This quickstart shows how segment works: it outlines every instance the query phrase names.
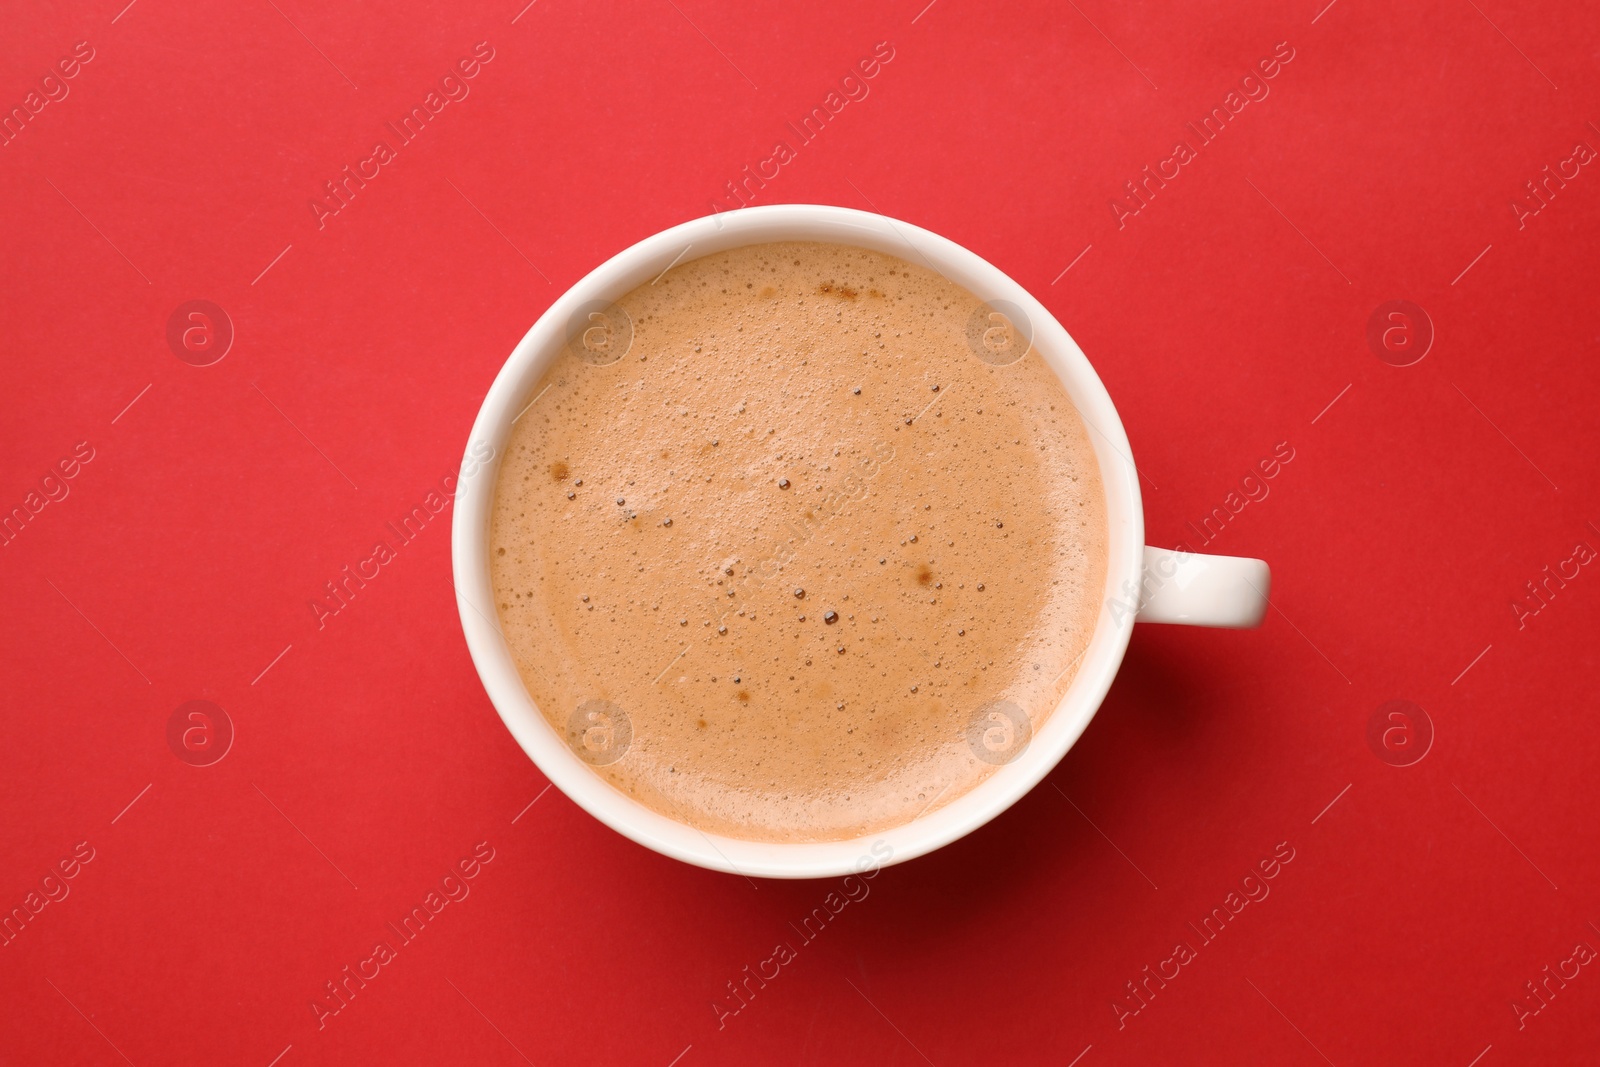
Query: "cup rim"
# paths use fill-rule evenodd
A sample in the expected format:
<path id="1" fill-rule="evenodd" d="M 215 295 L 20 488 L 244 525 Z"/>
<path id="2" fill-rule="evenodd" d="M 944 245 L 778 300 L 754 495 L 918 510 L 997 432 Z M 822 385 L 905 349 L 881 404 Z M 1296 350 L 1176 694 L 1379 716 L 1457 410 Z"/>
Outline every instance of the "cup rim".
<path id="1" fill-rule="evenodd" d="M 827 205 L 785 204 L 751 207 L 692 220 L 654 234 L 615 254 L 571 286 L 542 314 L 508 356 L 482 403 L 466 446 L 457 486 L 452 524 L 452 564 L 459 616 L 472 660 L 495 710 L 529 758 L 569 798 L 615 831 L 657 852 L 701 867 L 749 877 L 788 878 L 836 877 L 909 860 L 955 841 L 997 817 L 1040 782 L 1063 758 L 1096 713 L 1124 657 L 1133 626 L 1128 611 L 1115 608 L 1138 583 L 1144 542 L 1141 493 L 1130 445 L 1110 395 L 1077 344 L 1050 312 L 1024 287 L 975 253 L 929 230 L 880 214 Z M 1096 625 L 1070 687 L 1022 752 L 963 795 L 904 824 L 849 840 L 818 842 L 755 841 L 710 834 L 656 812 L 614 788 L 578 757 L 547 722 L 528 694 L 498 623 L 489 568 L 489 524 L 499 466 L 515 418 L 565 339 L 567 320 L 585 304 L 616 299 L 697 251 L 695 258 L 739 246 L 789 240 L 824 241 L 867 248 L 928 265 L 985 301 L 1010 301 L 1030 320 L 1033 346 L 1055 371 L 1090 432 L 1106 497 L 1107 541 L 1106 585 Z"/>

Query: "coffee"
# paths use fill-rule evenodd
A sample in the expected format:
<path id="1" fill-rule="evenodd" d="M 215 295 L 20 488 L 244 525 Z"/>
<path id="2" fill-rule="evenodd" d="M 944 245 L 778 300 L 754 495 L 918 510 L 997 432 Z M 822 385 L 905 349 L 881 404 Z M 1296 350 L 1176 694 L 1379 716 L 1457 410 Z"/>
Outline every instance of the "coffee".
<path id="1" fill-rule="evenodd" d="M 529 694 L 554 729 L 610 784 L 661 814 L 713 834 L 782 842 L 848 839 L 905 823 L 966 793 L 1023 748 L 1064 695 L 1096 624 L 1106 573 L 1107 511 L 1092 443 L 1069 397 L 1016 320 L 927 268 L 892 256 L 841 245 L 795 242 L 748 246 L 684 262 L 607 306 L 580 309 L 561 351 L 515 422 L 497 482 L 489 547 L 499 620 Z"/>

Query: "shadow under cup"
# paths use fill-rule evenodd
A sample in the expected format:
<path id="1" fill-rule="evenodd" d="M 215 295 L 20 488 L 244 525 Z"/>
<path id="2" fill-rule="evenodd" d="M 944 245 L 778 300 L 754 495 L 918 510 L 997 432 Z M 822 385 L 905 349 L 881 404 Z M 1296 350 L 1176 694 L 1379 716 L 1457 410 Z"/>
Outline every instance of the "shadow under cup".
<path id="1" fill-rule="evenodd" d="M 452 538 L 452 558 L 459 613 L 473 662 L 498 713 L 525 752 L 562 792 L 612 829 L 660 853 L 707 868 L 749 876 L 792 878 L 834 877 L 912 859 L 967 834 L 1002 812 L 1042 779 L 1078 738 L 1101 703 L 1127 647 L 1133 618 L 1112 610 L 1139 581 L 1143 549 L 1142 507 L 1131 452 L 1119 418 L 1097 375 L 1066 331 L 1026 290 L 975 254 L 933 233 L 883 216 L 838 207 L 776 204 L 698 219 L 647 238 L 604 263 L 573 286 L 544 313 L 507 359 L 483 403 L 467 445 L 456 496 Z M 1106 501 L 1106 583 L 1096 626 L 1066 695 L 1029 736 L 1018 734 L 1029 717 L 1005 700 L 983 707 L 973 718 L 968 741 L 999 756 L 997 769 L 968 792 L 905 824 L 852 840 L 817 842 L 768 842 L 713 835 L 667 817 L 626 796 L 599 777 L 578 751 L 587 730 L 615 728 L 610 720 L 569 724 L 566 732 L 553 729 L 529 697 L 498 623 L 489 564 L 490 521 L 498 471 L 514 422 L 555 357 L 575 341 L 598 363 L 613 361 L 627 350 L 605 308 L 692 254 L 697 258 L 732 248 L 782 241 L 813 241 L 858 246 L 929 267 L 983 300 L 968 324 L 968 340 L 978 358 L 1002 366 L 1035 349 L 1065 386 L 1093 445 Z"/>

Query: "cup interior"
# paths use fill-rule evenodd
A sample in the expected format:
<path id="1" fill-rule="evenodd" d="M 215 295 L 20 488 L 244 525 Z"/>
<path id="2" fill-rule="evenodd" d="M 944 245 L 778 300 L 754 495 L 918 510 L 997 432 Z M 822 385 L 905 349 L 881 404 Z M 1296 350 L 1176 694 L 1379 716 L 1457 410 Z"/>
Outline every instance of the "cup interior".
<path id="1" fill-rule="evenodd" d="M 707 868 L 753 877 L 830 878 L 911 859 L 965 835 L 1004 811 L 1050 771 L 1087 727 L 1121 662 L 1133 626 L 1130 615 L 1111 606 L 1127 600 L 1124 582 L 1138 583 L 1143 549 L 1142 505 L 1132 453 L 1116 410 L 1093 368 L 1064 328 L 1028 291 L 976 254 L 927 230 L 881 215 L 830 206 L 779 205 L 748 208 L 695 220 L 656 234 L 612 257 L 573 286 L 543 314 L 512 352 L 483 402 L 467 446 L 454 506 L 452 556 L 458 608 L 470 652 L 490 699 L 513 736 L 550 781 L 596 818 L 631 839 L 666 855 Z M 570 323 L 587 308 L 612 301 L 685 260 L 740 246 L 777 241 L 819 241 L 859 246 L 932 268 L 980 298 L 1024 319 L 1034 347 L 1061 380 L 1089 430 L 1107 499 L 1107 577 L 1098 622 L 1070 688 L 1021 753 L 967 793 L 903 825 L 852 840 L 798 843 L 753 841 L 713 835 L 660 815 L 613 788 L 575 755 L 532 703 L 498 623 L 489 567 L 489 527 L 496 479 L 514 420 L 567 339 Z"/>

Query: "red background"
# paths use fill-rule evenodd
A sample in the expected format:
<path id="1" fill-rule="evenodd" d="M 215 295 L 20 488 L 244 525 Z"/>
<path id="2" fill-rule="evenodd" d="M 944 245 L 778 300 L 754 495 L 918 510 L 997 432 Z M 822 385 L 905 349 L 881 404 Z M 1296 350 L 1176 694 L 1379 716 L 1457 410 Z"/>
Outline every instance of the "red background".
<path id="1" fill-rule="evenodd" d="M 1512 602 L 1582 542 L 1599 549 L 1595 265 L 1600 175 L 1587 165 L 1521 226 L 1511 202 L 1582 140 L 1596 149 L 1598 22 L 1587 5 L 1473 0 L 1435 4 L 991 5 L 954 0 L 720 7 L 699 0 L 361 5 L 98 2 L 8 10 L 0 105 L 16 106 L 80 39 L 95 56 L 0 152 L 5 255 L 0 265 L 0 509 L 19 507 L 79 441 L 95 455 L 0 551 L 3 714 L 0 908 L 20 907 L 81 840 L 95 857 L 0 950 L 0 1061 L 19 1064 L 712 1063 L 1593 1063 L 1600 977 L 1586 966 L 1521 1025 L 1513 1004 L 1582 942 L 1600 947 L 1596 690 L 1600 573 L 1589 565 L 1520 623 Z M 725 188 L 885 40 L 895 57 L 756 200 L 837 203 L 909 219 L 973 248 L 1037 293 L 1075 335 L 1116 398 L 1144 475 L 1149 541 L 1175 544 L 1281 441 L 1296 455 L 1210 546 L 1271 561 L 1276 609 L 1255 633 L 1141 627 L 1104 709 L 1050 780 L 978 834 L 882 875 L 736 1015 L 711 1007 L 836 885 L 745 881 L 680 865 L 623 840 L 551 789 L 501 726 L 468 661 L 451 589 L 446 513 L 320 629 L 309 602 L 458 464 L 472 417 L 502 359 L 562 288 L 632 241 L 730 202 Z M 495 851 L 470 888 L 320 1029 L 310 1002 L 481 841 Z M 470 88 L 322 227 L 308 204 L 482 40 L 495 51 Z M 1284 40 L 1295 56 L 1224 132 L 1120 228 L 1109 202 Z M 1282 841 L 1296 857 L 1197 959 L 1120 1026 L 1114 1002 Z M 1420 304 L 1437 334 L 1424 360 L 1395 368 L 1367 345 L 1368 317 L 1394 298 Z M 168 348 L 167 318 L 192 298 L 220 305 L 236 333 L 225 359 L 196 368 Z M 192 767 L 168 747 L 167 722 L 190 699 L 220 705 L 237 735 L 220 763 Z M 1397 767 L 1426 731 L 1417 712 L 1387 749 L 1366 731 L 1382 703 L 1418 704 L 1435 734 L 1425 759 Z"/>

